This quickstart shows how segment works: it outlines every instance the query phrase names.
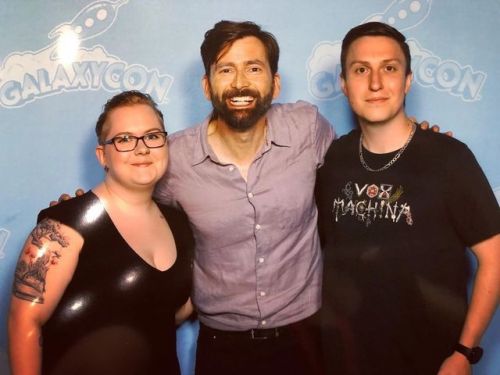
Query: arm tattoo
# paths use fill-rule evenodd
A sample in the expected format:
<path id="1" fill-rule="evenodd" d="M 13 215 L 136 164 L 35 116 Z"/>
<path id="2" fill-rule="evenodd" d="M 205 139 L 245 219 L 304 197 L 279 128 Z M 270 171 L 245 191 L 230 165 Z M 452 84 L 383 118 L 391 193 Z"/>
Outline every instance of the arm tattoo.
<path id="1" fill-rule="evenodd" d="M 15 273 L 15 278 L 13 288 L 13 295 L 21 299 L 37 303 L 44 303 L 46 276 L 50 266 L 56 265 L 61 257 L 61 248 L 69 246 L 69 242 L 62 234 L 60 230 L 60 223 L 50 219 L 43 219 L 33 230 L 30 235 L 30 243 L 26 247 L 18 262 Z M 44 244 L 43 239 L 48 240 L 51 244 Z"/>

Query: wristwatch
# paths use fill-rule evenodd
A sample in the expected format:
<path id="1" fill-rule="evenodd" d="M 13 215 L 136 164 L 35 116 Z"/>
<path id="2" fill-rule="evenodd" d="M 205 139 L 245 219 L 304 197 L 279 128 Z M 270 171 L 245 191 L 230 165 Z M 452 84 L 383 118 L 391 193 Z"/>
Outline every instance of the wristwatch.
<path id="1" fill-rule="evenodd" d="M 470 348 L 458 343 L 455 348 L 455 352 L 456 351 L 460 353 L 466 357 L 470 364 L 474 364 L 478 362 L 481 358 L 483 354 L 483 349 L 480 347 L 476 347 Z"/>

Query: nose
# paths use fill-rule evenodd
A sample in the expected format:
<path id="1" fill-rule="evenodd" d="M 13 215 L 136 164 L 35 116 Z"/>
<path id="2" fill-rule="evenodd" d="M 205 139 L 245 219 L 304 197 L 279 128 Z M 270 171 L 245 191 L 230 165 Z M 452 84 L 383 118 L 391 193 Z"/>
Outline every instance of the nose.
<path id="1" fill-rule="evenodd" d="M 380 72 L 376 71 L 378 70 L 373 70 L 370 75 L 370 83 L 369 81 L 370 86 L 370 90 L 375 91 L 376 91 L 380 90 L 383 86 L 382 78 Z"/>
<path id="2" fill-rule="evenodd" d="M 236 71 L 232 85 L 235 88 L 240 89 L 248 86 L 248 80 L 246 74 L 246 72 L 242 69 L 238 69 L 240 70 L 236 70 Z"/>
<path id="3" fill-rule="evenodd" d="M 136 142 L 138 142 L 136 147 L 134 151 L 135 151 L 136 154 L 149 154 L 150 152 L 150 150 L 145 143 L 144 138 L 142 137 Z"/>

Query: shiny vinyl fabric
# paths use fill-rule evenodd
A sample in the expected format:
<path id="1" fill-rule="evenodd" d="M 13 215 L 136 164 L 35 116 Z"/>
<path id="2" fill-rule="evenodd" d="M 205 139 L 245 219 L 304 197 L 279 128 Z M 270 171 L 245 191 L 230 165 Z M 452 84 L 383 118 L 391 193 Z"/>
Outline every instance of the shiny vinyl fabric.
<path id="1" fill-rule="evenodd" d="M 177 248 L 177 258 L 172 267 L 164 271 L 159 271 L 148 264 L 131 249 L 119 233 L 96 196 L 91 191 L 83 196 L 42 211 L 38 220 L 48 217 L 55 219 L 77 230 L 84 237 L 84 243 L 74 275 L 57 307 L 48 322 L 43 326 L 43 374 L 179 374 L 179 368 L 176 353 L 174 313 L 189 297 L 191 285 L 191 257 L 193 242 L 189 225 L 183 213 L 173 209 L 160 206 L 173 232 Z"/>

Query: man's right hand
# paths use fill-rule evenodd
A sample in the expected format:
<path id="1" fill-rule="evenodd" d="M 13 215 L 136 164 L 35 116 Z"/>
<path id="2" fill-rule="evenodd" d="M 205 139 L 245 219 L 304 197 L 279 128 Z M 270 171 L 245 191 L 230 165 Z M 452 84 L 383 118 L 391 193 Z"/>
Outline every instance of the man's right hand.
<path id="1" fill-rule="evenodd" d="M 67 200 L 72 199 L 73 197 L 66 193 L 63 193 L 59 198 L 57 201 L 52 201 L 50 202 L 50 206 L 52 206 L 56 205 L 61 202 Z M 85 193 L 83 189 L 79 188 L 75 191 L 75 197 L 83 195 Z"/>

